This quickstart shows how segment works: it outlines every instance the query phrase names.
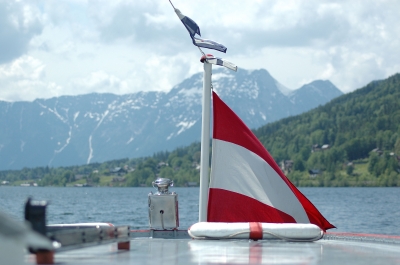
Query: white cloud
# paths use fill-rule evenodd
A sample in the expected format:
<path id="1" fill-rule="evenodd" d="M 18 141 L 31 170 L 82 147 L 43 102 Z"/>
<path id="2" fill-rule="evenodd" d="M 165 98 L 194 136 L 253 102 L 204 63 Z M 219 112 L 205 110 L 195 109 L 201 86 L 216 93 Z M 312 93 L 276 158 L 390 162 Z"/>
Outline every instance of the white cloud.
<path id="1" fill-rule="evenodd" d="M 23 0 L 9 4 L 0 0 L 0 44 L 5 43 L 6 36 L 13 36 L 7 43 L 14 46 L 11 52 L 0 50 L 0 82 L 3 86 L 0 95 L 3 100 L 30 100 L 35 97 L 48 97 L 66 94 L 70 95 L 94 92 L 107 92 L 120 94 L 136 92 L 140 90 L 168 90 L 188 76 L 202 70 L 202 66 L 198 61 L 200 54 L 192 44 L 187 32 L 167 1 L 148 0 L 144 1 L 81 1 L 77 0 L 61 1 L 33 1 Z M 228 47 L 227 55 L 222 55 L 215 51 L 207 51 L 236 63 L 241 68 L 250 69 L 265 68 L 282 84 L 293 89 L 316 79 L 329 79 L 342 90 L 347 92 L 363 86 L 375 79 L 382 79 L 400 71 L 400 25 L 398 21 L 400 2 L 395 0 L 379 1 L 323 1 L 319 0 L 257 1 L 222 0 L 210 2 L 174 0 L 174 5 L 199 24 L 203 36 L 220 42 Z M 24 62 L 30 66 L 27 76 L 18 75 L 13 69 Z M 21 87 L 23 82 L 26 90 L 29 82 L 33 87 L 29 93 L 19 93 L 14 88 Z M 5 71 L 13 71 L 13 79 L 5 75 Z M 32 76 L 40 72 L 41 76 L 36 78 Z M 10 29 L 7 34 L 2 28 Z"/>
<path id="2" fill-rule="evenodd" d="M 42 24 L 40 14 L 37 8 L 29 3 L 22 3 L 18 1 L 0 1 L 0 47 L 2 51 L 0 54 L 0 63 L 10 62 L 12 60 L 19 57 L 27 52 L 29 41 L 36 35 L 41 33 L 43 25 Z"/>
<path id="3" fill-rule="evenodd" d="M 1 100 L 16 101 L 20 101 L 24 100 L 31 101 L 37 98 L 47 98 L 62 95 L 62 88 L 58 85 L 52 82 L 45 82 L 45 66 L 41 61 L 29 56 L 23 56 L 6 65 L 0 65 L 0 87 L 2 87 L 2 92 L 0 98 Z"/>
<path id="4" fill-rule="evenodd" d="M 85 91 L 89 93 L 94 92 L 103 93 L 113 91 L 117 92 L 118 95 L 121 90 L 126 90 L 128 86 L 126 81 L 122 81 L 117 77 L 106 73 L 102 71 L 98 71 L 96 72 L 90 73 L 90 75 L 85 78 L 78 79 L 72 82 L 72 86 Z"/>

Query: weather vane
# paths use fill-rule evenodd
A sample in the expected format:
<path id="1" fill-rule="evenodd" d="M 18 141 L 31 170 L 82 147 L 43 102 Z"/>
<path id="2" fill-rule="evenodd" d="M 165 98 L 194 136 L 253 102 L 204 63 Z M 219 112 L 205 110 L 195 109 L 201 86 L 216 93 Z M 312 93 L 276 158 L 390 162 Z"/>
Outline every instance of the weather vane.
<path id="1" fill-rule="evenodd" d="M 205 55 L 203 51 L 199 47 L 211 49 L 226 53 L 227 49 L 224 45 L 221 44 L 211 40 L 202 38 L 201 37 L 200 29 L 196 22 L 194 21 L 190 18 L 182 14 L 180 10 L 175 8 L 171 1 L 172 0 L 169 0 L 169 1 L 175 12 L 185 27 L 188 31 L 194 45 L 197 46 L 202 54 Z"/>

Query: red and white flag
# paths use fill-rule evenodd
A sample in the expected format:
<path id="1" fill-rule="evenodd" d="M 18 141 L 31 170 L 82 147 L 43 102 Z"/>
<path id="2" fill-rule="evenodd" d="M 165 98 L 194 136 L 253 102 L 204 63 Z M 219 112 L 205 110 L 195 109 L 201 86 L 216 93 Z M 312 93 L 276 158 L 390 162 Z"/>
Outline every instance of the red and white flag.
<path id="1" fill-rule="evenodd" d="M 252 132 L 230 108 L 213 91 L 213 130 L 211 176 L 208 203 L 207 222 L 256 222 L 279 223 L 313 223 L 325 231 L 333 227 L 321 214 L 316 208 L 289 180 L 283 173 L 272 157 Z"/>

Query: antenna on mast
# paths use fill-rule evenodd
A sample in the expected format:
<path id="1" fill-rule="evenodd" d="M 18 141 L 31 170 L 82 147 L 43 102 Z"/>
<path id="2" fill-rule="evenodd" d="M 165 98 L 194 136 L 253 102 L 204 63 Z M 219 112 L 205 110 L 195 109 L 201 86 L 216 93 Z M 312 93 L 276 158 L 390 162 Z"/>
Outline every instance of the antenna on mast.
<path id="1" fill-rule="evenodd" d="M 173 8 L 176 9 L 172 3 L 171 0 L 169 0 L 170 3 Z"/>

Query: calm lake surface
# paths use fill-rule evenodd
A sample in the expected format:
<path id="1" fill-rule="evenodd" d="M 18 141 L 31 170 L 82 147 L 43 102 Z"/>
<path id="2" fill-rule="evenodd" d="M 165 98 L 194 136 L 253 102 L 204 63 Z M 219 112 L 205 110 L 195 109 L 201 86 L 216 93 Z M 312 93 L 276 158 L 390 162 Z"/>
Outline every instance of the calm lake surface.
<path id="1" fill-rule="evenodd" d="M 132 229 L 144 229 L 148 228 L 147 196 L 150 191 L 156 191 L 152 188 L 78 188 L 72 187 L 68 188 L 48 187 L 12 187 L 0 186 L 0 210 L 19 220 L 23 219 L 23 207 L 28 196 L 32 196 L 34 200 L 48 200 L 47 223 L 105 222 L 109 222 L 115 225 L 130 225 Z M 400 188 L 300 188 L 302 192 L 337 229 L 329 230 L 333 232 L 353 232 L 396 235 L 400 235 Z M 170 190 L 178 193 L 179 205 L 180 228 L 187 228 L 198 220 L 198 206 L 199 188 L 171 188 Z"/>

